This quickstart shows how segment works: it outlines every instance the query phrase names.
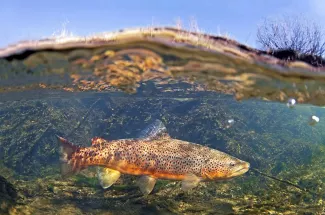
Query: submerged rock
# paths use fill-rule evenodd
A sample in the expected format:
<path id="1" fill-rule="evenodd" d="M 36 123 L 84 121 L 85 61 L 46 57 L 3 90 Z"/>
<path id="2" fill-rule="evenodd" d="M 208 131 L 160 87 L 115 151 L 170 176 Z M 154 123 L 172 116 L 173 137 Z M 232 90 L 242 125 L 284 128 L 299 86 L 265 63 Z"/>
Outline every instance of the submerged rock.
<path id="1" fill-rule="evenodd" d="M 282 212 L 284 214 L 316 214 L 322 210 L 322 206 L 318 202 L 307 204 L 290 201 L 290 194 L 280 189 L 277 190 L 278 194 L 272 192 L 255 195 L 247 195 L 237 191 L 233 191 L 236 183 L 212 183 L 202 184 L 195 190 L 188 192 L 181 191 L 179 183 L 169 182 L 155 190 L 151 195 L 143 196 L 138 189 L 126 189 L 120 190 L 120 186 L 133 188 L 136 178 L 135 176 L 127 179 L 122 177 L 117 184 L 106 190 L 101 189 L 99 186 L 79 185 L 74 182 L 75 179 L 64 180 L 57 178 L 49 178 L 41 180 L 21 181 L 16 185 L 18 190 L 22 192 L 26 189 L 35 189 L 36 184 L 38 184 L 37 193 L 30 195 L 23 194 L 18 204 L 11 207 L 9 212 L 12 214 L 54 215 L 59 214 L 90 214 L 99 215 L 106 214 L 119 215 L 156 214 L 160 215 L 181 214 L 191 215 L 212 214 L 220 215 L 233 214 L 278 214 Z M 295 197 L 305 198 L 306 196 L 296 193 Z M 85 172 L 85 176 L 92 180 L 91 174 Z M 53 188 L 58 191 L 60 192 L 53 192 Z"/>
<path id="2" fill-rule="evenodd" d="M 0 176 L 0 213 L 6 213 L 15 203 L 17 199 L 17 192 L 13 185 L 4 178 L 5 177 Z"/>

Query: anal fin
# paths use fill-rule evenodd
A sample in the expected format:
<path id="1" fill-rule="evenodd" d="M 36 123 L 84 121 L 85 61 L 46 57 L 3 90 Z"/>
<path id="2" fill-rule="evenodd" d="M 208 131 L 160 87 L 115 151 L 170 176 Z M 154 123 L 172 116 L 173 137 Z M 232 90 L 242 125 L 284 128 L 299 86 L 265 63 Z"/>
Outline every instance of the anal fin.
<path id="1" fill-rule="evenodd" d="M 181 187 L 183 191 L 187 191 L 194 188 L 198 185 L 201 180 L 200 178 L 195 175 L 191 173 L 192 174 L 187 174 L 182 182 L 182 186 Z"/>
<path id="2" fill-rule="evenodd" d="M 156 181 L 156 179 L 150 176 L 149 176 L 143 175 L 145 176 L 141 176 L 137 181 L 137 184 L 139 187 L 141 191 L 144 195 L 147 195 L 151 193 L 155 185 Z"/>
<path id="3" fill-rule="evenodd" d="M 98 177 L 100 184 L 102 187 L 102 188 L 106 189 L 113 185 L 119 178 L 121 174 L 119 171 L 108 168 L 102 167 L 98 167 L 97 170 Z"/>

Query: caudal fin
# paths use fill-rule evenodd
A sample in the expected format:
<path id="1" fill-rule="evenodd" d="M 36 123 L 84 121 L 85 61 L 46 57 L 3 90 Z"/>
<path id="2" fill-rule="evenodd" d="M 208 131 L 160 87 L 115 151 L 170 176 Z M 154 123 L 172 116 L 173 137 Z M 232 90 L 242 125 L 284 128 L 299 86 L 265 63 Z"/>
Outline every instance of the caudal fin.
<path id="1" fill-rule="evenodd" d="M 76 146 L 67 140 L 59 136 L 57 136 L 60 146 L 60 155 L 61 173 L 62 177 L 66 177 L 74 174 L 80 170 L 81 169 L 77 168 L 77 162 L 78 161 L 70 159 L 72 158 L 72 154 L 76 152 L 79 148 L 80 147 Z"/>

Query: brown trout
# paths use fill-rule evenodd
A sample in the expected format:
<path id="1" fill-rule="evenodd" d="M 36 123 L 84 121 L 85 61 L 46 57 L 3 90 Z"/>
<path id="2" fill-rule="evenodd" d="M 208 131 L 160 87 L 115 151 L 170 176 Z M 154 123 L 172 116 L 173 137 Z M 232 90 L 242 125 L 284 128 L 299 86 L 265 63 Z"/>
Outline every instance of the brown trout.
<path id="1" fill-rule="evenodd" d="M 140 176 L 137 183 L 140 189 L 143 194 L 149 194 L 153 189 L 157 179 L 178 180 L 182 181 L 182 189 L 186 191 L 197 186 L 200 181 L 226 180 L 239 176 L 245 173 L 249 170 L 250 164 L 217 150 L 205 146 L 171 138 L 168 134 L 166 128 L 161 121 L 157 120 L 141 133 L 141 138 L 113 140 L 109 141 L 98 137 L 92 138 L 92 145 L 89 147 L 80 147 L 73 144 L 59 136 L 61 151 L 61 172 L 63 176 L 74 174 L 90 166 L 98 166 L 98 176 L 101 186 L 105 189 L 109 187 L 117 181 L 121 173 Z"/>

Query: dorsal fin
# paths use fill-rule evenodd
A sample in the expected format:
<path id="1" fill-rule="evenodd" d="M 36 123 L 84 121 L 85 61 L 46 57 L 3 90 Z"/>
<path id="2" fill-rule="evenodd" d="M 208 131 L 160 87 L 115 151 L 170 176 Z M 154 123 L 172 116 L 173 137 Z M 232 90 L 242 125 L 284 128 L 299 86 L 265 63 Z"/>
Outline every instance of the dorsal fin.
<path id="1" fill-rule="evenodd" d="M 171 138 L 167 132 L 167 130 L 164 124 L 160 120 L 156 120 L 139 133 L 138 137 L 141 138 L 143 138 L 151 140 L 165 138 Z"/>
<path id="2" fill-rule="evenodd" d="M 107 141 L 107 140 L 104 139 L 99 137 L 95 137 L 91 139 L 91 145 L 93 146 L 97 145 L 101 145 L 108 142 Z"/>

